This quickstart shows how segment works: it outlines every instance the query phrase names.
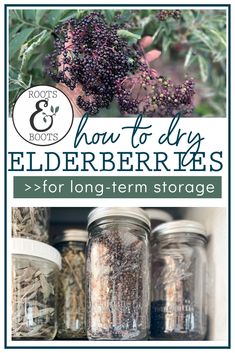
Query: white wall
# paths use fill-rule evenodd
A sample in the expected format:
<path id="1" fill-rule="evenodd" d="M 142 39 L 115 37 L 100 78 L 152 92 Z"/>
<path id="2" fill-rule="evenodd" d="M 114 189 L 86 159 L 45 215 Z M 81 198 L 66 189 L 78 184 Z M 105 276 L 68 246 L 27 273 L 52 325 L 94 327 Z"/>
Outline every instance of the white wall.
<path id="1" fill-rule="evenodd" d="M 208 269 L 209 278 L 208 285 L 209 311 L 210 322 L 209 323 L 209 334 L 208 339 L 213 340 L 227 340 L 227 300 L 228 278 L 228 258 L 227 245 L 228 247 L 227 217 L 225 208 L 202 208 L 196 207 L 194 208 L 181 208 L 180 211 L 182 218 L 189 219 L 201 222 L 205 227 L 210 237 L 207 249 L 209 266 Z"/>

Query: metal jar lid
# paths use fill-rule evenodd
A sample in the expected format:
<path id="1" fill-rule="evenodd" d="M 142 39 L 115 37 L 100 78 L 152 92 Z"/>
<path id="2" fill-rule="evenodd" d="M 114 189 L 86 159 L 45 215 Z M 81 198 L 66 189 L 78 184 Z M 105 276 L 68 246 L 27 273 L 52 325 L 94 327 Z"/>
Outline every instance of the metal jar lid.
<path id="1" fill-rule="evenodd" d="M 145 211 L 151 220 L 157 220 L 165 222 L 168 222 L 173 220 L 173 218 L 171 214 L 161 209 L 153 208 L 148 208 L 150 209 L 146 209 Z"/>
<path id="2" fill-rule="evenodd" d="M 63 233 L 61 234 L 60 234 L 53 239 L 53 245 L 58 244 L 63 242 L 74 241 L 83 242 L 87 242 L 88 238 L 88 232 L 85 230 L 83 230 L 74 228 L 72 229 L 65 229 Z"/>
<path id="3" fill-rule="evenodd" d="M 149 218 L 145 211 L 143 209 L 139 208 L 129 207 L 131 208 L 123 207 L 99 207 L 94 209 L 89 213 L 88 218 L 88 229 L 94 222 L 104 220 L 110 218 L 118 217 L 127 218 L 141 222 L 150 230 L 151 223 Z"/>
<path id="4" fill-rule="evenodd" d="M 153 229 L 152 234 L 154 236 L 160 237 L 166 235 L 168 235 L 176 233 L 190 233 L 197 234 L 204 237 L 206 239 L 207 239 L 207 235 L 206 231 L 204 227 L 201 223 L 195 221 L 189 220 L 176 220 L 178 221 L 173 221 L 165 223 L 162 224 Z"/>

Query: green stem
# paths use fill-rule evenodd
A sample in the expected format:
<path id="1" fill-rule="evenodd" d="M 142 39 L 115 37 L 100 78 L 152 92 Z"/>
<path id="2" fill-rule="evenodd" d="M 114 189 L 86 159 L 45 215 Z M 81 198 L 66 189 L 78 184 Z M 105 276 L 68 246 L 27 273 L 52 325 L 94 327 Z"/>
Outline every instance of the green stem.
<path id="1" fill-rule="evenodd" d="M 46 26 L 36 25 L 33 23 L 28 22 L 26 21 L 18 15 L 18 14 L 14 9 L 15 14 L 20 22 L 24 24 L 35 28 L 36 29 L 45 29 L 51 32 L 52 30 L 51 28 Z"/>

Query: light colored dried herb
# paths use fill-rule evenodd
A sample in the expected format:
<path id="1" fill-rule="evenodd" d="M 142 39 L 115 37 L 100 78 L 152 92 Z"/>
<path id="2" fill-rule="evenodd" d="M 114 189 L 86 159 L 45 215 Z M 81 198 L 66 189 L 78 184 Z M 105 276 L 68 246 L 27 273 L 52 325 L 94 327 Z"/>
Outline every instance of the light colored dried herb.
<path id="1" fill-rule="evenodd" d="M 84 246 L 78 244 L 82 243 L 72 242 L 68 243 L 63 243 L 58 245 L 58 250 L 60 251 L 62 258 L 62 269 L 59 277 L 58 296 L 58 305 L 60 309 L 58 312 L 58 327 L 57 338 L 81 338 L 86 336 L 85 317 L 85 263 Z"/>
<path id="2" fill-rule="evenodd" d="M 17 267 L 16 263 L 13 258 L 12 277 L 12 337 L 14 339 L 31 339 L 35 338 L 48 339 L 53 339 L 55 332 L 55 307 L 54 280 L 54 276 L 45 276 L 38 267 L 31 265 L 24 267 Z"/>
<path id="3" fill-rule="evenodd" d="M 49 243 L 48 228 L 48 223 L 49 209 L 44 207 L 12 207 L 12 236 L 14 237 L 31 238 L 29 239 L 40 241 L 45 243 Z"/>

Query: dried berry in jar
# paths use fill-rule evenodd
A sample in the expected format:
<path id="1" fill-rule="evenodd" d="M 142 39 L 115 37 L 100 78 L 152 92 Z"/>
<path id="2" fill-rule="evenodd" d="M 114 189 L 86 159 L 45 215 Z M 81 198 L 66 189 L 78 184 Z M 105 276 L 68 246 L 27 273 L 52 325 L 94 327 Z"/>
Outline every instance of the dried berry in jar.
<path id="1" fill-rule="evenodd" d="M 147 337 L 149 326 L 149 261 L 148 238 L 150 227 L 149 219 L 142 209 L 134 208 L 97 208 L 91 212 L 88 218 L 89 239 L 87 261 L 87 330 L 89 339 L 100 340 L 130 340 L 143 339 Z"/>

